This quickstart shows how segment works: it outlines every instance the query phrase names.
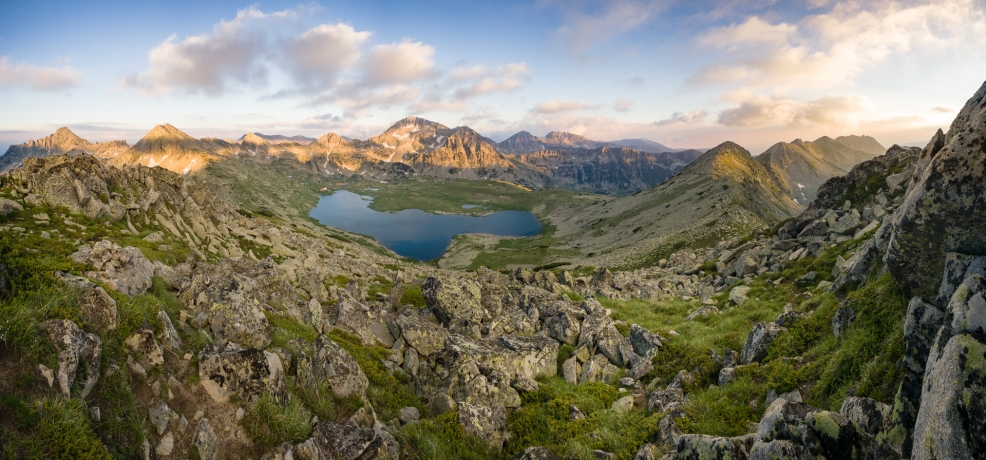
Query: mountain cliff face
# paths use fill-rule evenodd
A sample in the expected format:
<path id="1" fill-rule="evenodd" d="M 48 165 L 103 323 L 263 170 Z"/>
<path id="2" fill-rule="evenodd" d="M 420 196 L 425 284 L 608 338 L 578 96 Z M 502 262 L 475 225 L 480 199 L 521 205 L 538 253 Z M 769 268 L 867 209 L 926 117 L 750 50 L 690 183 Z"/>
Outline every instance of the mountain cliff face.
<path id="1" fill-rule="evenodd" d="M 511 153 L 520 154 L 534 152 L 544 150 L 547 148 L 541 138 L 537 137 L 526 131 L 522 131 L 517 133 L 505 140 L 497 144 L 497 149 L 505 153 Z"/>
<path id="2" fill-rule="evenodd" d="M 626 193 L 650 188 L 666 180 L 700 155 L 697 151 L 682 152 L 681 154 L 651 154 L 627 148 L 600 147 L 595 149 L 545 150 L 516 156 L 516 160 L 535 167 L 551 178 L 556 185 L 569 189 L 613 193 Z"/>
<path id="3" fill-rule="evenodd" d="M 879 156 L 884 154 L 887 149 L 872 137 L 863 135 L 851 135 L 847 136 L 839 136 L 833 140 L 855 150 L 867 153 L 873 156 Z"/>
<path id="4" fill-rule="evenodd" d="M 766 167 L 789 196 L 804 206 L 814 200 L 820 186 L 829 178 L 845 175 L 853 166 L 876 156 L 866 152 L 854 149 L 840 142 L 824 136 L 812 142 L 803 141 L 798 139 L 790 143 L 783 142 L 776 144 L 755 159 Z M 864 142 L 855 142 L 857 146 Z M 855 137 L 857 141 L 863 138 Z"/>

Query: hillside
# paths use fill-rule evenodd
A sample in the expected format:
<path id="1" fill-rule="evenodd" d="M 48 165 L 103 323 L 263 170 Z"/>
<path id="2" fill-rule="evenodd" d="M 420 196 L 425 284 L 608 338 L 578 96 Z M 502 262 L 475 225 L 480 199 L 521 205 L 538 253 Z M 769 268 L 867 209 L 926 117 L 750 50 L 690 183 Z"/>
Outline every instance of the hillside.
<path id="1" fill-rule="evenodd" d="M 8 150 L 0 159 L 0 174 L 22 165 L 27 158 L 44 157 L 63 154 L 73 155 L 86 154 L 96 155 L 102 158 L 111 158 L 129 150 L 128 144 L 124 141 L 113 141 L 101 143 L 92 143 L 79 137 L 65 126 L 57 129 L 55 133 L 42 139 L 32 140 L 22 144 L 10 146 Z"/>
<path id="2" fill-rule="evenodd" d="M 854 149 L 838 141 L 824 136 L 812 142 L 798 139 L 790 143 L 782 142 L 775 144 L 755 159 L 766 167 L 788 195 L 804 206 L 814 200 L 820 186 L 830 178 L 844 175 L 855 165 L 879 155 Z M 857 141 L 864 138 L 872 140 L 872 138 L 854 137 Z M 859 141 L 855 145 L 863 145 Z"/>
<path id="3" fill-rule="evenodd" d="M 788 198 L 766 169 L 751 157 L 750 153 L 735 143 L 726 142 L 708 151 L 669 180 L 657 186 L 630 196 L 612 199 L 592 198 L 594 204 L 569 215 L 562 211 L 550 219 L 558 227 L 557 236 L 585 255 L 592 265 L 629 265 L 652 264 L 683 245 L 712 244 L 733 235 L 743 234 L 754 228 L 783 220 L 800 212 L 801 206 Z"/>
<path id="4" fill-rule="evenodd" d="M 668 179 L 701 154 L 697 151 L 689 151 L 674 153 L 651 154 L 628 148 L 599 147 L 594 149 L 544 150 L 516 156 L 517 161 L 535 167 L 544 174 L 550 177 L 555 185 L 566 189 L 620 194 L 650 188 Z"/>

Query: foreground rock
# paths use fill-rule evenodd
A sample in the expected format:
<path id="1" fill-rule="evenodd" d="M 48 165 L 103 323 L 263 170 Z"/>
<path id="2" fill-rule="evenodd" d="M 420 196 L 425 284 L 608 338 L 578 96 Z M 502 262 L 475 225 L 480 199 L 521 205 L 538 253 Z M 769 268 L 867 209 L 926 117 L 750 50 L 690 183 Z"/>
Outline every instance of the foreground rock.
<path id="1" fill-rule="evenodd" d="M 250 402 L 255 401 L 265 393 L 269 393 L 275 398 L 281 400 L 286 397 L 285 375 L 280 358 L 272 352 L 253 349 L 243 349 L 231 343 L 220 352 L 213 344 L 206 344 L 199 354 L 199 376 L 203 387 L 216 402 L 226 403 L 231 395 L 236 394 L 241 400 Z"/>
<path id="2" fill-rule="evenodd" d="M 71 389 L 79 372 L 81 366 L 86 377 L 77 396 L 85 398 L 95 385 L 100 374 L 100 362 L 102 355 L 102 340 L 97 336 L 86 332 L 81 329 L 71 320 L 51 320 L 41 323 L 38 327 L 45 333 L 57 352 L 57 359 L 58 363 L 57 378 L 58 387 L 65 396 L 71 396 Z"/>

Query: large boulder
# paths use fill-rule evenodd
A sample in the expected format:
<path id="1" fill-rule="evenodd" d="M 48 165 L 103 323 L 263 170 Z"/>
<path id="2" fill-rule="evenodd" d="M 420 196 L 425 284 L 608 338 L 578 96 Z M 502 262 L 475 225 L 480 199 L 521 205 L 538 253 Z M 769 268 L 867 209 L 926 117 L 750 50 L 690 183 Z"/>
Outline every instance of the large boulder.
<path id="1" fill-rule="evenodd" d="M 384 443 L 384 438 L 376 433 L 372 429 L 336 423 L 328 421 L 324 421 L 316 424 L 313 430 L 311 440 L 323 457 L 327 459 L 352 460 L 369 460 L 381 458 L 380 451 Z"/>
<path id="2" fill-rule="evenodd" d="M 218 456 L 220 444 L 219 440 L 208 418 L 203 418 L 200 419 L 192 439 L 192 448 L 198 453 L 197 457 L 203 460 L 215 460 Z"/>
<path id="3" fill-rule="evenodd" d="M 574 346 L 578 343 L 578 339 L 581 331 L 581 325 L 577 318 L 567 312 L 561 311 L 545 320 L 544 326 L 551 337 L 562 343 Z"/>
<path id="4" fill-rule="evenodd" d="M 485 312 L 482 306 L 482 297 L 480 287 L 477 282 L 463 278 L 443 277 L 429 277 L 422 286 L 422 292 L 429 306 L 431 306 L 442 321 L 447 324 L 454 320 L 463 321 L 470 321 L 478 323 L 484 320 Z"/>
<path id="5" fill-rule="evenodd" d="M 743 437 L 735 438 L 716 437 L 698 434 L 685 434 L 678 437 L 675 448 L 674 458 L 680 460 L 733 459 L 747 459 L 750 447 L 748 438 Z"/>
<path id="6" fill-rule="evenodd" d="M 646 356 L 652 350 L 657 351 L 662 345 L 661 338 L 656 334 L 637 324 L 632 324 L 630 328 L 630 333 L 629 338 L 634 351 L 641 356 Z"/>
<path id="7" fill-rule="evenodd" d="M 59 388 L 65 396 L 71 396 L 71 389 L 81 366 L 84 370 L 85 380 L 77 396 L 85 398 L 98 381 L 102 348 L 101 339 L 94 334 L 87 333 L 81 329 L 72 321 L 65 319 L 55 319 L 43 322 L 38 326 L 46 335 L 57 353 L 58 371 L 56 376 Z"/>
<path id="8" fill-rule="evenodd" d="M 209 395 L 217 402 L 225 403 L 233 393 L 245 401 L 254 401 L 265 393 L 269 393 L 276 399 L 283 399 L 287 396 L 284 371 L 278 354 L 262 350 L 252 349 L 243 349 L 230 342 L 222 352 L 211 343 L 205 345 L 199 353 L 199 376 L 202 385 Z"/>
<path id="9" fill-rule="evenodd" d="M 154 264 L 147 259 L 140 250 L 134 247 L 122 247 L 108 240 L 103 240 L 96 243 L 91 247 L 84 246 L 70 257 L 77 262 L 91 264 L 94 270 L 87 272 L 86 276 L 109 286 L 116 291 L 129 295 L 135 296 L 143 293 L 151 287 L 155 269 Z"/>
<path id="10" fill-rule="evenodd" d="M 299 356 L 297 373 L 299 382 L 302 386 L 314 389 L 320 381 L 326 380 L 331 386 L 333 394 L 338 398 L 346 398 L 353 394 L 363 396 L 370 383 L 354 358 L 346 351 L 326 336 L 319 336 L 314 343 L 312 356 L 304 352 Z"/>
<path id="11" fill-rule="evenodd" d="M 412 311 L 394 318 L 390 323 L 392 334 L 396 337 L 403 337 L 407 344 L 423 356 L 427 356 L 444 348 L 448 334 L 447 330 L 435 323 L 428 321 L 421 315 Z"/>
<path id="12" fill-rule="evenodd" d="M 77 294 L 82 319 L 85 324 L 97 330 L 114 330 L 117 325 L 117 305 L 115 300 L 110 297 L 103 288 L 85 278 L 57 271 L 56 275 L 71 289 Z"/>
<path id="13" fill-rule="evenodd" d="M 742 351 L 740 358 L 741 364 L 748 364 L 762 361 L 767 355 L 769 346 L 778 336 L 782 332 L 787 330 L 773 322 L 761 322 L 754 326 L 749 334 Z"/>
<path id="14" fill-rule="evenodd" d="M 226 302 L 213 303 L 209 309 L 209 322 L 214 338 L 235 342 L 249 348 L 263 349 L 270 345 L 271 337 L 271 327 L 269 321 L 259 306 L 255 301 L 235 297 Z"/>
<path id="15" fill-rule="evenodd" d="M 458 419 L 460 424 L 466 432 L 486 441 L 493 449 L 501 449 L 505 440 L 506 422 L 506 414 L 503 407 L 489 407 L 462 402 L 458 406 Z"/>
<path id="16" fill-rule="evenodd" d="M 986 240 L 982 235 L 982 229 L 986 227 L 986 194 L 980 192 L 986 179 L 986 149 L 982 148 L 986 140 L 986 83 L 984 83 L 956 116 L 942 142 L 933 139 L 921 153 L 919 164 L 928 164 L 919 173 L 914 184 L 909 188 L 903 204 L 895 215 L 893 238 L 887 254 L 887 266 L 907 298 L 917 295 L 931 301 L 942 277 L 946 253 L 986 254 Z"/>

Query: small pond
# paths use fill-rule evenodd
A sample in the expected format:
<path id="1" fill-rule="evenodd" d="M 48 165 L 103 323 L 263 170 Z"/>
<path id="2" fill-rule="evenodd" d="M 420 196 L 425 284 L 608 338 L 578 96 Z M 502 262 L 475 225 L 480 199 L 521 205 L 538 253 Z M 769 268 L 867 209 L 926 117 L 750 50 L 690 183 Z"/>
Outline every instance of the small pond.
<path id="1" fill-rule="evenodd" d="M 338 191 L 331 195 L 321 197 L 318 205 L 309 214 L 322 224 L 355 233 L 371 236 L 389 249 L 400 255 L 420 260 L 432 260 L 441 257 L 449 246 L 454 235 L 469 233 L 484 233 L 502 236 L 533 236 L 540 232 L 541 224 L 532 213 L 521 211 L 502 211 L 484 216 L 475 216 L 451 214 L 445 215 L 433 214 L 417 209 L 411 209 L 395 212 L 380 212 L 368 208 L 373 199 L 347 191 Z"/>

